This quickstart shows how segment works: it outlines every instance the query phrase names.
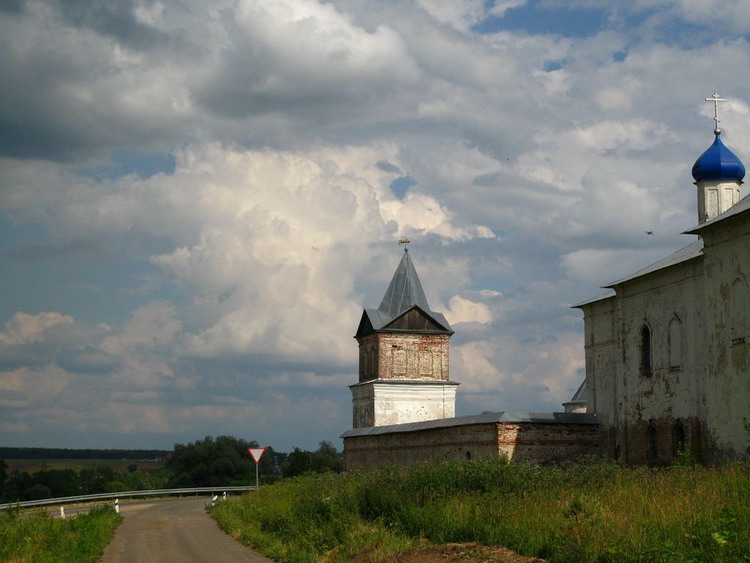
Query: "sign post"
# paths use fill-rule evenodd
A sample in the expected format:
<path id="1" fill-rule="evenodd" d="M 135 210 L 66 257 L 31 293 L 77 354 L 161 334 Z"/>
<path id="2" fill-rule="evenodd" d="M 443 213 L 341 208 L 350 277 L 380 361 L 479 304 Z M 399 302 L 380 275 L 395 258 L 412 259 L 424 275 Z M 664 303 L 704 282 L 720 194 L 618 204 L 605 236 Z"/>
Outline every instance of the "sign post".
<path id="1" fill-rule="evenodd" d="M 256 466 L 256 491 L 259 487 L 259 462 L 265 451 L 265 448 L 248 448 L 248 451 L 255 462 Z"/>

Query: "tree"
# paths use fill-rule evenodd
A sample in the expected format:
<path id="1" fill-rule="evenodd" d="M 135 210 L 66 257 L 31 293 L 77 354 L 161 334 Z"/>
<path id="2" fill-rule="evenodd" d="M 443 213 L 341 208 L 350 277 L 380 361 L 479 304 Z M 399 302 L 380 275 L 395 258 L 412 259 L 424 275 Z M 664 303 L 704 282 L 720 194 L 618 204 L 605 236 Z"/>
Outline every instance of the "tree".
<path id="1" fill-rule="evenodd" d="M 244 440 L 228 436 L 219 436 L 215 440 L 209 436 L 202 440 L 186 444 L 175 444 L 174 451 L 168 459 L 167 464 L 174 476 L 170 482 L 170 486 L 188 487 L 193 486 L 218 486 L 236 484 L 252 484 L 255 479 L 255 465 L 247 450 L 251 447 L 258 447 L 257 442 Z M 274 472 L 273 455 L 268 456 L 268 452 L 272 452 L 271 448 L 267 448 L 267 452 L 261 460 L 260 472 L 270 474 Z"/>
<path id="2" fill-rule="evenodd" d="M 7 469 L 8 471 L 8 466 L 4 459 L 0 459 L 0 491 L 1 491 L 8 476 Z"/>
<path id="3" fill-rule="evenodd" d="M 46 486 L 50 492 L 50 496 L 55 497 L 59 497 L 72 496 L 82 494 L 80 477 L 78 473 L 72 469 L 64 469 L 60 470 L 52 470 L 40 471 L 33 474 L 32 478 L 35 484 Z"/>
<path id="4" fill-rule="evenodd" d="M 31 477 L 28 473 L 16 471 L 13 471 L 5 481 L 3 489 L 3 497 L 6 502 L 12 502 L 25 500 L 24 491 L 33 485 L 33 481 Z"/>
<path id="5" fill-rule="evenodd" d="M 327 441 L 320 442 L 318 450 L 314 452 L 308 451 L 304 451 L 299 448 L 295 448 L 287 457 L 286 461 L 282 464 L 282 473 L 284 477 L 290 477 L 309 472 L 323 473 L 324 472 L 340 472 L 343 468 L 343 461 L 341 456 L 331 442 Z"/>

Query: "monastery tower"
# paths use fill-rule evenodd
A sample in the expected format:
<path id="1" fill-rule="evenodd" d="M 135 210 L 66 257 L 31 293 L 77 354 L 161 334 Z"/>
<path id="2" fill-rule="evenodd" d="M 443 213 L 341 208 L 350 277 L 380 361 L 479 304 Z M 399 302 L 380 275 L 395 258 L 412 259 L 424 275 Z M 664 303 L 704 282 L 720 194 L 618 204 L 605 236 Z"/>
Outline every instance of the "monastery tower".
<path id="1" fill-rule="evenodd" d="M 715 141 L 698 159 L 691 170 L 697 187 L 698 219 L 701 224 L 715 218 L 740 201 L 740 186 L 745 174 L 745 169 L 742 163 L 734 153 L 724 145 L 720 138 L 721 131 L 718 125 L 720 121 L 718 117 L 718 103 L 726 101 L 715 92 L 712 97 L 705 99 L 714 102 L 715 110 Z"/>
<path id="2" fill-rule="evenodd" d="M 372 427 L 455 417 L 456 382 L 449 381 L 449 340 L 453 332 L 444 316 L 430 309 L 407 248 L 406 249 L 380 305 L 377 309 L 365 309 L 355 336 L 359 345 L 359 382 L 350 386 L 353 399 L 353 428 Z"/>

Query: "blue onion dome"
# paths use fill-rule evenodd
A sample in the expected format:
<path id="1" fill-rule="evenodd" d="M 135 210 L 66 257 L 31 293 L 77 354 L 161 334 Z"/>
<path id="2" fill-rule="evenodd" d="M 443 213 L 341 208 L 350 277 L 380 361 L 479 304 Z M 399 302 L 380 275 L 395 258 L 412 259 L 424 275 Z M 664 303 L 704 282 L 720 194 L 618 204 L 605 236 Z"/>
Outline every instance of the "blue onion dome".
<path id="1" fill-rule="evenodd" d="M 696 182 L 706 180 L 728 180 L 741 182 L 745 174 L 745 167 L 739 159 L 731 150 L 726 147 L 720 139 L 720 135 L 718 132 L 713 143 L 697 160 L 692 169 L 692 174 Z"/>

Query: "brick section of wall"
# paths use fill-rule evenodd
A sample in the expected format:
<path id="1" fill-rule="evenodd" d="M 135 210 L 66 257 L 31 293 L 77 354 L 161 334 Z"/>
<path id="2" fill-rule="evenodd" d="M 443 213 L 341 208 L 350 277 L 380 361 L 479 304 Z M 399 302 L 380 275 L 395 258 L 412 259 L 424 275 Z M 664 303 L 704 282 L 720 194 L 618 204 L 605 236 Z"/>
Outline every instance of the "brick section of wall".
<path id="1" fill-rule="evenodd" d="M 344 438 L 344 467 L 346 471 L 374 469 L 384 464 L 409 465 L 418 462 L 437 462 L 452 459 L 473 459 L 497 454 L 495 423 L 451 427 L 404 433 L 392 433 Z"/>
<path id="2" fill-rule="evenodd" d="M 493 423 L 446 427 L 405 433 L 388 433 L 365 436 L 348 437 L 344 439 L 344 465 L 346 471 L 372 469 L 386 463 L 404 465 L 420 462 L 435 462 L 447 460 L 468 460 L 506 453 L 511 461 L 528 461 L 541 463 L 563 461 L 572 461 L 586 455 L 596 455 L 599 451 L 598 425 L 525 423 Z"/>
<path id="3" fill-rule="evenodd" d="M 360 351 L 360 372 L 359 383 L 375 379 L 430 380 L 449 381 L 449 334 L 424 334 L 379 332 L 359 339 Z"/>
<path id="4" fill-rule="evenodd" d="M 377 362 L 378 350 L 378 335 L 373 333 L 358 339 L 359 349 L 359 376 L 358 381 L 361 383 L 377 378 L 378 360 Z"/>
<path id="5" fill-rule="evenodd" d="M 681 445 L 688 447 L 690 452 L 696 459 L 700 459 L 702 454 L 702 421 L 696 417 L 676 418 L 667 416 L 648 420 L 638 420 L 629 424 L 619 432 L 613 427 L 606 428 L 602 427 L 602 436 L 607 438 L 603 441 L 606 457 L 610 459 L 623 459 L 626 463 L 639 465 L 643 464 L 658 465 L 664 465 L 673 462 Z"/>
<path id="6" fill-rule="evenodd" d="M 598 425 L 562 424 L 522 423 L 498 423 L 497 430 L 499 451 L 506 453 L 511 461 L 518 462 L 535 462 L 540 463 L 573 461 L 587 455 L 598 455 L 600 451 L 599 432 Z"/>

